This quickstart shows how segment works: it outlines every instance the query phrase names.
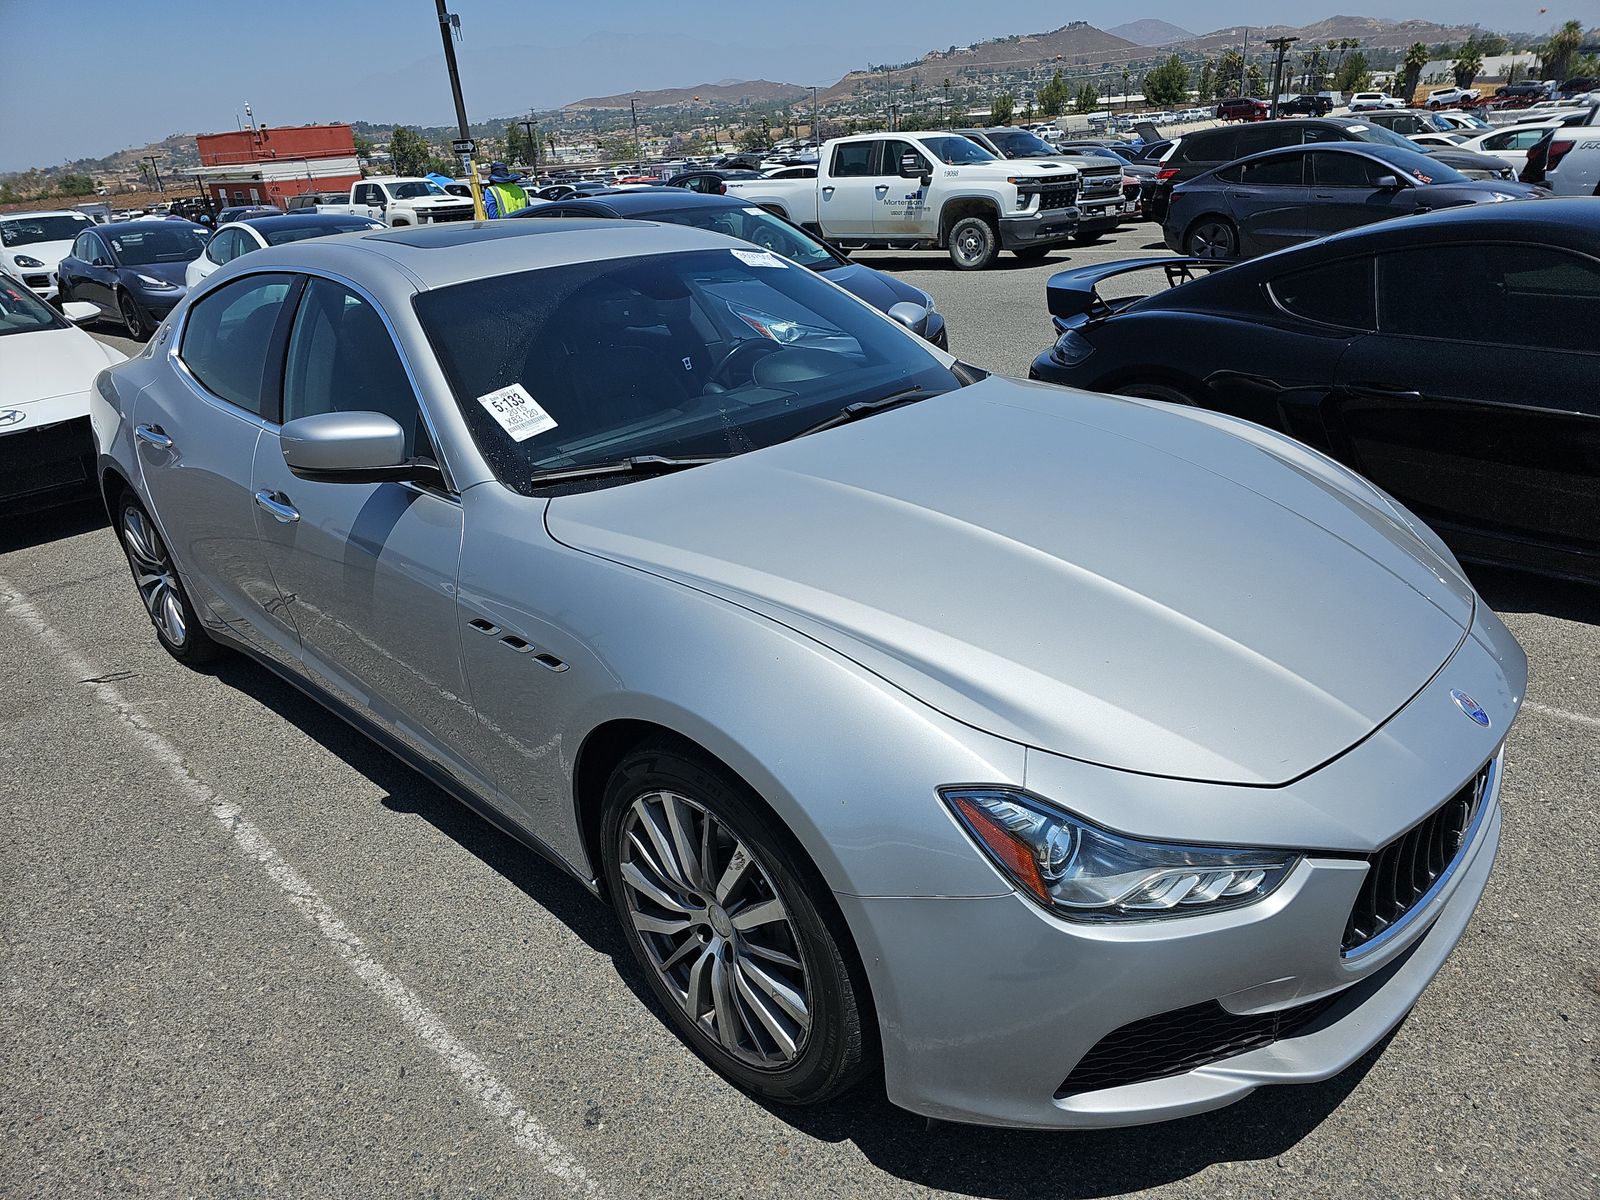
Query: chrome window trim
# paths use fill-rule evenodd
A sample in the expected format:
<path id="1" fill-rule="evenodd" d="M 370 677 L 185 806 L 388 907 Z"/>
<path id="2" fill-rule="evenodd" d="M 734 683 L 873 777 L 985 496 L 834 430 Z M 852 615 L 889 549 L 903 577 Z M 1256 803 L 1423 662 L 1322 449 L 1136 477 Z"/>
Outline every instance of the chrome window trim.
<path id="1" fill-rule="evenodd" d="M 1447 885 L 1468 857 L 1468 851 L 1475 845 L 1488 814 L 1497 801 L 1499 770 L 1504 751 L 1503 744 L 1487 765 L 1475 813 L 1463 834 L 1460 848 L 1433 884 L 1398 921 L 1368 940 L 1340 954 L 1343 962 L 1351 963 L 1381 948 L 1411 928 Z"/>

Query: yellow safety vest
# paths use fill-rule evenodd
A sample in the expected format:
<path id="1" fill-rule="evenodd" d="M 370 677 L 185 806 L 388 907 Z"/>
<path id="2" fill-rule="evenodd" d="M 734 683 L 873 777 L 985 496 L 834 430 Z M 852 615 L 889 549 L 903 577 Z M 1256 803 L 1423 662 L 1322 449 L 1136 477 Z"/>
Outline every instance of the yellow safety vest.
<path id="1" fill-rule="evenodd" d="M 528 206 L 529 202 L 525 191 L 519 186 L 512 184 L 490 184 L 487 189 L 495 195 L 498 216 L 505 217 Z"/>

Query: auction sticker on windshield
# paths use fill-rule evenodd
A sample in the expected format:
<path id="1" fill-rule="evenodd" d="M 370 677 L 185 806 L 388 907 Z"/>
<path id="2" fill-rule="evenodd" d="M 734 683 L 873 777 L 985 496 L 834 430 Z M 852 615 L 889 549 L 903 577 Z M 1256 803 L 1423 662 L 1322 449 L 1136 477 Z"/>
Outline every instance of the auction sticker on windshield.
<path id="1" fill-rule="evenodd" d="M 557 422 L 540 406 L 520 383 L 515 383 L 504 388 L 479 396 L 478 401 L 514 441 L 519 442 L 557 427 Z"/>
<path id="2" fill-rule="evenodd" d="M 750 266 L 770 268 L 782 268 L 787 265 L 782 259 L 766 251 L 749 251 L 734 249 L 730 252 L 741 261 Z"/>

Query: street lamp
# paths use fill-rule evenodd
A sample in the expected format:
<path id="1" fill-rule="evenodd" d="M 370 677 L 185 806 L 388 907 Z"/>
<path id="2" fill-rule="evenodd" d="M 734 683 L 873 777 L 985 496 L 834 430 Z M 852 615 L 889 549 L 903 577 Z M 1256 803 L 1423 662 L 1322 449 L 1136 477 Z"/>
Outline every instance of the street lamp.
<path id="1" fill-rule="evenodd" d="M 820 126 L 818 98 L 818 87 L 813 86 L 809 89 L 813 92 L 813 109 L 812 138 L 820 144 L 822 140 Z"/>

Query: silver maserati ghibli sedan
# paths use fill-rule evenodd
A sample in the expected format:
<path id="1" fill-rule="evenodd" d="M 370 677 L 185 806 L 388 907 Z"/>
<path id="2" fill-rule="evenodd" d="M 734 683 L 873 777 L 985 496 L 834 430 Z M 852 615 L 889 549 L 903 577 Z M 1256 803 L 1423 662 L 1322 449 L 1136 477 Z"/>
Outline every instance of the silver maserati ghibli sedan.
<path id="1" fill-rule="evenodd" d="M 895 1103 L 938 1118 L 1024 1127 L 1093 1127 L 1155 1121 L 1219 1107 L 1262 1086 L 1328 1078 L 1400 1023 L 1464 932 L 1497 852 L 1502 745 L 1524 694 L 1526 658 L 1439 540 L 1395 501 L 1332 461 L 1266 429 L 1202 411 L 983 376 L 806 269 L 715 233 L 646 223 L 553 220 L 386 230 L 268 248 L 217 271 L 176 308 L 142 355 L 99 376 L 92 415 L 104 493 L 158 639 L 185 664 L 240 650 L 281 673 L 609 902 L 650 987 L 686 1042 L 740 1088 L 775 1102 L 820 1103 L 878 1071 Z"/>

